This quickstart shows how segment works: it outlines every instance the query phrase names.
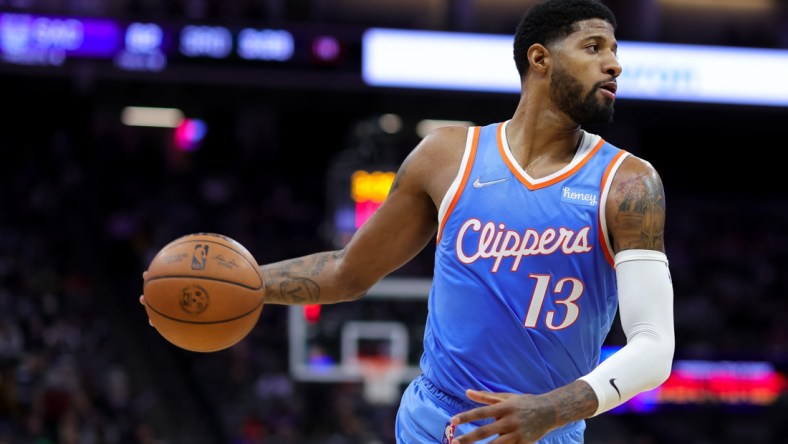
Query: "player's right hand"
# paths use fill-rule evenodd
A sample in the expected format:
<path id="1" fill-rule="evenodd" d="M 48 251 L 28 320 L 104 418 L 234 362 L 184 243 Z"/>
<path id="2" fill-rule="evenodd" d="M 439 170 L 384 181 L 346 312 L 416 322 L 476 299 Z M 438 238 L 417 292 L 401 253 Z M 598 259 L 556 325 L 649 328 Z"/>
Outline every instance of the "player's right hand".
<path id="1" fill-rule="evenodd" d="M 493 422 L 477 428 L 470 432 L 454 438 L 451 444 L 469 444 L 498 435 L 494 442 L 517 444 L 531 444 L 537 441 L 547 433 L 552 427 L 552 409 L 544 408 L 547 404 L 540 396 L 509 393 L 496 393 L 468 389 L 465 394 L 469 399 L 485 405 L 459 414 L 451 419 L 451 424 L 455 425 L 493 418 Z"/>

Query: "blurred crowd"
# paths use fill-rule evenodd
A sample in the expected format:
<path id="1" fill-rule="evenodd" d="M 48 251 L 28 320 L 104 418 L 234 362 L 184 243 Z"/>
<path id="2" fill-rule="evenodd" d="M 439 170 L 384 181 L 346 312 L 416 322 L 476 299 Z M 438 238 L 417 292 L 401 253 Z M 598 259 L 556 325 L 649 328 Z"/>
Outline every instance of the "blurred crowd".
<path id="1" fill-rule="evenodd" d="M 304 152 L 282 148 L 283 130 L 270 129 L 256 138 L 209 137 L 200 151 L 176 152 L 160 132 L 97 124 L 88 108 L 69 103 L 70 115 L 33 106 L 18 110 L 0 137 L 0 282 L 0 444 L 222 444 L 391 444 L 396 405 L 370 404 L 359 383 L 305 383 L 294 380 L 288 372 L 287 312 L 283 306 L 265 306 L 258 327 L 239 345 L 218 353 L 196 354 L 171 347 L 151 328 L 137 299 L 142 288 L 141 273 L 159 248 L 179 235 L 197 231 L 221 232 L 241 242 L 264 263 L 332 248 L 326 226 L 325 177 L 329 153 L 316 154 L 317 162 L 303 163 Z M 757 201 L 749 198 L 725 199 L 679 193 L 668 196 L 667 246 L 675 288 L 677 359 L 764 360 L 788 374 L 788 203 L 782 198 Z M 733 412 L 717 405 L 646 415 L 610 415 L 589 421 L 588 443 L 778 443 L 788 432 L 784 419 L 788 409 L 784 395 L 773 407 Z M 409 272 L 425 277 L 432 258 L 427 254 Z M 622 332 L 613 330 L 609 343 L 623 344 Z M 412 146 L 406 145 L 390 157 L 399 158 Z M 21 124 L 36 120 L 36 128 Z"/>
<path id="2" fill-rule="evenodd" d="M 73 157 L 73 142 L 63 128 L 47 128 L 42 134 L 26 131 L 4 131 L 0 140 L 4 161 L 0 163 L 0 365 L 0 443 L 58 443 L 145 442 L 145 425 L 137 414 L 129 368 L 125 366 L 123 344 L 113 335 L 112 322 L 103 303 L 114 294 L 101 292 L 101 258 L 96 253 L 102 239 L 97 235 L 105 224 L 93 189 L 98 186 L 97 171 Z"/>

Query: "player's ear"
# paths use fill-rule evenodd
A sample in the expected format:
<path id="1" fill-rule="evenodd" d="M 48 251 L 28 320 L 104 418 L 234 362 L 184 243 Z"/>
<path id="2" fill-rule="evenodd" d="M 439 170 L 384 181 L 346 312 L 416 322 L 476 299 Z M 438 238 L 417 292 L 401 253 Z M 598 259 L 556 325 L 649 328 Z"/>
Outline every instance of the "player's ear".
<path id="1" fill-rule="evenodd" d="M 541 44 L 537 43 L 530 46 L 527 52 L 527 58 L 530 66 L 529 70 L 543 75 L 547 72 L 550 60 L 549 57 L 550 53 L 548 48 Z"/>

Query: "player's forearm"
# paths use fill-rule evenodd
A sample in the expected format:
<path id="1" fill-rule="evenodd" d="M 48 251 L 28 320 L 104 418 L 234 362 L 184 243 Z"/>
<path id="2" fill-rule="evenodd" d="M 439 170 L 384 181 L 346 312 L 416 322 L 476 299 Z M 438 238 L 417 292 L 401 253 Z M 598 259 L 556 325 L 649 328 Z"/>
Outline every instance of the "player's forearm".
<path id="1" fill-rule="evenodd" d="M 595 415 L 605 412 L 625 402 L 641 392 L 653 389 L 661 384 L 670 376 L 675 346 L 673 322 L 673 291 L 666 257 L 663 253 L 651 250 L 627 250 L 616 255 L 616 270 L 619 289 L 619 305 L 622 328 L 627 337 L 627 344 L 580 379 L 585 380 L 595 392 L 599 401 L 599 407 Z"/>
<path id="2" fill-rule="evenodd" d="M 552 419 L 553 423 L 548 425 L 551 429 L 556 428 L 575 421 L 591 417 L 598 408 L 598 402 L 596 394 L 588 384 L 581 380 L 577 380 L 569 384 L 547 393 L 542 396 L 553 413 Z M 547 415 L 543 418 L 548 419 L 551 415 Z"/>
<path id="3" fill-rule="evenodd" d="M 338 263 L 343 258 L 344 250 L 324 252 L 261 266 L 265 284 L 265 302 L 272 304 L 299 305 L 316 304 L 328 304 L 356 299 L 363 295 L 363 291 L 353 289 L 350 283 L 339 278 L 337 271 Z"/>

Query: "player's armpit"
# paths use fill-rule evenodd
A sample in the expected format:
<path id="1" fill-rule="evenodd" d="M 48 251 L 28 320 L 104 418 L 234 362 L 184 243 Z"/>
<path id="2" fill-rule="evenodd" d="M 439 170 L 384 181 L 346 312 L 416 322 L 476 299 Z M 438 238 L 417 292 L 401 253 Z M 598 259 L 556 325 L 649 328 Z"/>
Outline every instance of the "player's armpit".
<path id="1" fill-rule="evenodd" d="M 606 209 L 606 220 L 615 253 L 630 249 L 646 249 L 664 252 L 665 202 L 664 188 L 660 176 L 650 163 L 631 155 L 625 159 L 613 180 L 607 200 Z"/>

